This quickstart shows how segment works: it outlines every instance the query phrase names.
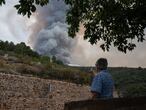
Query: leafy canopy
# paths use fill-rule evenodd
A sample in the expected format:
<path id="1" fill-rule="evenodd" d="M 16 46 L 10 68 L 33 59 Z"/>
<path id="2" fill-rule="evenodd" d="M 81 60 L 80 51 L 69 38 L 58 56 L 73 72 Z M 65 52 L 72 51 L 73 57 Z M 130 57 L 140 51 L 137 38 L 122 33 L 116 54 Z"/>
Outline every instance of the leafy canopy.
<path id="1" fill-rule="evenodd" d="M 19 3 L 14 6 L 18 11 L 18 14 L 22 14 L 23 16 L 26 15 L 29 17 L 33 14 L 32 13 L 36 11 L 36 6 L 34 5 L 38 5 L 43 6 L 48 4 L 49 2 L 49 0 L 19 0 Z M 0 5 L 7 3 L 5 1 L 5 0 L 0 0 Z"/>
<path id="2" fill-rule="evenodd" d="M 76 32 L 80 31 L 79 30 L 79 24 L 81 23 L 83 24 L 85 28 L 85 32 L 84 39 L 89 39 L 90 44 L 94 44 L 101 40 L 105 42 L 101 45 L 102 50 L 103 49 L 108 51 L 112 43 L 115 47 L 116 47 L 121 51 L 126 53 L 127 50 L 132 50 L 137 46 L 133 43 L 133 39 L 135 39 L 139 42 L 143 42 L 144 38 L 144 30 L 146 26 L 146 1 L 144 0 L 66 0 L 67 4 L 71 5 L 70 6 L 70 10 L 68 12 L 67 17 L 67 21 L 70 26 L 69 29 L 69 35 L 73 37 L 75 36 Z"/>
<path id="3" fill-rule="evenodd" d="M 70 7 L 68 11 L 66 20 L 69 25 L 69 30 L 68 32 L 70 37 L 75 37 L 77 32 L 79 31 L 80 23 L 81 25 L 82 23 L 85 28 L 84 39 L 88 39 L 91 44 L 96 44 L 99 40 L 104 41 L 104 43 L 100 46 L 104 51 L 107 50 L 108 52 L 112 44 L 113 44 L 115 48 L 116 46 L 118 50 L 126 53 L 128 49 L 129 51 L 133 50 L 136 46 L 134 42 L 133 44 L 133 40 L 135 39 L 139 42 L 143 42 L 144 40 L 144 30 L 146 26 L 146 0 L 64 0 Z M 15 7 L 18 11 L 19 14 L 26 15 L 29 17 L 36 9 L 35 4 L 43 6 L 47 4 L 50 0 L 19 0 L 19 4 L 15 5 Z M 5 4 L 5 0 L 0 0 L 0 5 Z"/>

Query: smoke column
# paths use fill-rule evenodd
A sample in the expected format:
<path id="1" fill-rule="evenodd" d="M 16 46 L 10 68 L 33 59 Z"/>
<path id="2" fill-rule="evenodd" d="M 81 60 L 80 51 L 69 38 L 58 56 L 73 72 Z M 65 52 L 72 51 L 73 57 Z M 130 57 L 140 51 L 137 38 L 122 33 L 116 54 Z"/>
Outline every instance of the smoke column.
<path id="1" fill-rule="evenodd" d="M 64 63 L 69 63 L 71 56 L 70 54 L 74 44 L 75 44 L 75 40 L 71 39 L 73 38 L 68 37 L 67 29 L 67 25 L 65 22 L 66 13 L 67 7 L 65 3 L 61 0 L 50 0 L 49 4 L 47 6 L 43 7 L 38 7 L 38 11 L 34 14 L 36 21 L 31 27 L 31 33 L 29 39 L 29 43 L 32 47 L 35 50 L 41 54 L 46 55 L 52 56 L 56 56 L 57 59 L 61 59 Z"/>
<path id="2" fill-rule="evenodd" d="M 80 33 L 78 33 L 76 38 L 75 39 L 71 39 L 68 35 L 67 30 L 67 24 L 65 23 L 66 11 L 68 7 L 66 5 L 63 1 L 64 0 L 50 0 L 49 4 L 47 6 L 43 7 L 38 7 L 37 12 L 33 15 L 35 16 L 31 17 L 30 21 L 33 21 L 33 25 L 31 22 L 31 25 L 29 29 L 30 31 L 29 40 L 28 44 L 35 50 L 41 54 L 51 56 L 56 56 L 56 58 L 61 60 L 65 63 L 69 63 L 78 64 L 86 66 L 90 65 L 94 65 L 97 59 L 101 57 L 103 57 L 107 58 L 109 62 L 109 66 L 130 66 L 134 67 L 141 66 L 145 67 L 146 63 L 145 59 L 146 55 L 145 47 L 146 45 L 144 42 L 141 46 L 141 44 L 137 44 L 137 48 L 131 52 L 129 52 L 126 54 L 120 52 L 115 49 L 117 48 L 111 48 L 110 52 L 103 52 L 99 47 L 99 46 L 101 42 L 98 42 L 98 45 L 92 45 L 87 41 L 83 40 L 83 33 L 84 31 L 82 26 L 81 29 Z"/>
<path id="3" fill-rule="evenodd" d="M 94 65 L 97 59 L 101 57 L 104 57 L 108 59 L 109 65 L 110 66 L 116 66 L 137 67 L 141 66 L 142 67 L 146 67 L 146 48 L 145 50 L 146 44 L 146 40 L 142 43 L 136 43 L 137 47 L 131 52 L 127 52 L 127 54 L 122 53 L 118 51 L 117 50 L 117 49 L 112 47 L 109 52 L 104 52 L 98 47 L 99 43 L 98 41 L 98 45 L 92 45 L 87 41 L 83 40 L 84 29 L 85 28 L 81 27 L 81 31 L 78 33 L 76 38 L 72 39 L 68 37 L 67 30 L 67 26 L 65 22 L 66 10 L 68 8 L 63 2 L 63 0 L 50 0 L 50 4 L 44 7 L 38 7 L 37 12 L 29 19 L 26 17 L 17 14 L 17 11 L 13 6 L 18 3 L 18 0 L 6 0 L 6 5 L 0 6 L 1 13 L 0 16 L 0 40 L 8 41 L 12 41 L 15 43 L 24 42 L 31 47 L 39 52 L 40 54 L 44 54 L 50 56 L 55 56 L 59 59 L 63 60 L 66 63 L 78 64 L 84 66 L 89 66 Z"/>

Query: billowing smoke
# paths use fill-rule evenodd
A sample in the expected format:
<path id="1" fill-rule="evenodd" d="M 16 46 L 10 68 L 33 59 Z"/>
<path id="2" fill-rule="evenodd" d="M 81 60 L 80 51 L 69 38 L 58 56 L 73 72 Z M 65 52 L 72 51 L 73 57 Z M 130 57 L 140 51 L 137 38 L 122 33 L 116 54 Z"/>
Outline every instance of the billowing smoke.
<path id="1" fill-rule="evenodd" d="M 110 52 L 104 52 L 98 47 L 100 46 L 94 45 L 95 46 L 90 45 L 88 41 L 83 40 L 83 34 L 84 30 L 82 26 L 80 32 L 75 39 L 70 39 L 72 38 L 68 37 L 67 30 L 67 24 L 65 23 L 66 11 L 68 7 L 66 5 L 63 1 L 64 0 L 50 0 L 49 4 L 47 6 L 43 7 L 38 7 L 37 11 L 31 19 L 34 23 L 30 28 L 29 44 L 33 49 L 37 51 L 41 54 L 52 56 L 56 56 L 57 58 L 61 60 L 65 63 L 70 63 L 84 65 L 94 65 L 94 64 L 98 58 L 102 57 L 106 57 L 107 58 L 109 62 L 109 66 L 137 66 L 145 66 L 146 62 L 143 59 L 146 57 L 145 44 L 144 42 L 143 45 L 139 44 L 138 45 L 139 48 L 137 48 L 132 52 L 125 54 L 118 52 L 115 48 L 111 48 Z M 119 58 L 121 59 L 123 60 L 119 60 Z"/>
<path id="2" fill-rule="evenodd" d="M 66 15 L 67 5 L 62 1 L 64 0 L 50 0 L 49 5 L 48 5 L 44 7 L 38 7 L 37 11 L 34 16 L 35 16 L 36 21 L 33 26 L 32 24 L 31 30 L 31 34 L 29 38 L 29 42 L 33 49 L 40 53 L 40 54 L 52 56 L 56 56 L 56 58 L 61 60 L 65 63 L 69 63 L 69 62 L 71 58 L 71 51 L 75 42 L 76 41 L 69 37 L 68 38 L 67 28 L 67 24 L 65 23 L 65 19 Z"/>
<path id="3" fill-rule="evenodd" d="M 42 7 L 38 7 L 37 12 L 29 19 L 20 15 L 16 14 L 17 12 L 13 6 L 19 1 L 17 0 L 6 0 L 7 4 L 0 7 L 1 12 L 0 17 L 0 40 L 6 40 L 16 42 L 14 43 L 24 42 L 26 43 L 41 54 L 43 54 L 51 56 L 55 56 L 59 59 L 60 59 L 66 63 L 78 64 L 84 66 L 89 66 L 94 65 L 97 59 L 101 57 L 105 57 L 107 58 L 109 62 L 109 66 L 125 66 L 136 67 L 140 66 L 142 67 L 146 67 L 146 61 L 144 60 L 146 57 L 146 53 L 145 49 L 146 45 L 146 41 L 143 43 L 137 44 L 137 48 L 136 48 L 131 52 L 129 52 L 126 54 L 119 52 L 114 48 L 112 47 L 110 51 L 111 52 L 104 52 L 96 45 L 90 45 L 88 41 L 83 40 L 83 35 L 84 29 L 85 28 L 81 27 L 81 31 L 78 33 L 76 38 L 72 40 L 69 36 L 68 38 L 67 29 L 67 24 L 65 23 L 66 9 L 68 8 L 63 2 L 63 0 L 50 0 L 50 2 L 48 6 Z"/>

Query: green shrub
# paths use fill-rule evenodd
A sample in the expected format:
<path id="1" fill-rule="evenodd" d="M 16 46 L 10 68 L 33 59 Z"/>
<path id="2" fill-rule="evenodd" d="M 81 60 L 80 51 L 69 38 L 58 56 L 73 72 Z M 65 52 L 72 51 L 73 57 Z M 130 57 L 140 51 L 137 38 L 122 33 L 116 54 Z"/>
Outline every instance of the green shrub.
<path id="1" fill-rule="evenodd" d="M 146 83 L 144 84 L 140 84 L 142 83 L 138 84 L 130 84 L 125 86 L 125 90 L 124 95 L 126 97 L 135 97 L 142 96 L 146 96 Z"/>

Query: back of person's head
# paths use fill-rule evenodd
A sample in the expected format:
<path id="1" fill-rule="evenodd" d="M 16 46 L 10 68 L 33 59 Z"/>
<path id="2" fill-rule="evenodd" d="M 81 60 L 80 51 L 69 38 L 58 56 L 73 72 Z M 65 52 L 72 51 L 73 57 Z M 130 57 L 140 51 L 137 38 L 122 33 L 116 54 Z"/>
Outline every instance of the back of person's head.
<path id="1" fill-rule="evenodd" d="M 103 70 L 107 69 L 108 63 L 106 58 L 99 58 L 96 62 L 96 66 L 98 66 L 98 69 Z"/>

